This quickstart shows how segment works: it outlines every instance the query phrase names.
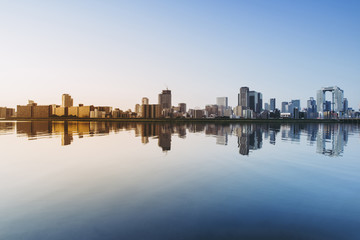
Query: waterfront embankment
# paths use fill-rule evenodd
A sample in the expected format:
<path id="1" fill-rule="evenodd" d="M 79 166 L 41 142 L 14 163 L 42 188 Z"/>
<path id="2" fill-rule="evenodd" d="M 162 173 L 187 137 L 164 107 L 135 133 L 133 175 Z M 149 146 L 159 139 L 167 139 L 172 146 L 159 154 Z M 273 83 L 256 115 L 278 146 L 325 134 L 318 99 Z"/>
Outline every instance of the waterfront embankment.
<path id="1" fill-rule="evenodd" d="M 199 119 L 185 118 L 160 118 L 156 119 L 140 118 L 85 118 L 63 117 L 53 117 L 49 118 L 14 118 L 0 119 L 0 121 L 85 121 L 118 122 L 124 122 L 163 123 L 217 123 L 221 124 L 226 123 L 352 123 L 359 124 L 360 119 L 240 119 L 228 118 L 230 119 L 222 118 L 203 118 Z"/>

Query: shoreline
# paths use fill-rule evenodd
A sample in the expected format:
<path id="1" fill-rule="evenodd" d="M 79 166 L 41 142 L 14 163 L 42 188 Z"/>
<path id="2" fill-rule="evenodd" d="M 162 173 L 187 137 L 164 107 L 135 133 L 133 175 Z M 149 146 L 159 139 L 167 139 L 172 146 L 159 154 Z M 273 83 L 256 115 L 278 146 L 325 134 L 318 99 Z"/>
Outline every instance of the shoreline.
<path id="1" fill-rule="evenodd" d="M 0 121 L 72 121 L 87 122 L 91 121 L 100 122 L 127 122 L 150 123 L 222 123 L 284 123 L 353 123 L 360 124 L 360 119 L 205 119 L 192 119 L 184 118 L 176 119 L 164 118 L 156 119 L 134 118 L 83 118 L 61 117 L 52 117 L 50 118 L 14 118 L 0 119 Z"/>

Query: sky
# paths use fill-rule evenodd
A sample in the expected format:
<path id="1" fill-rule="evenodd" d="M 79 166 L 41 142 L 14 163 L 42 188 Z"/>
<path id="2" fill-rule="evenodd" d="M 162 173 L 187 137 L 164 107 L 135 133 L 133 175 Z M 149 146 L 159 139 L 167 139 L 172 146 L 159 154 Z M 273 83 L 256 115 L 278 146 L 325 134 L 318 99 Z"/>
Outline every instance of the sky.
<path id="1" fill-rule="evenodd" d="M 159 93 L 166 88 L 171 89 L 173 106 L 184 101 L 189 108 L 203 108 L 207 104 L 216 104 L 216 97 L 228 97 L 230 106 L 236 106 L 239 88 L 245 86 L 262 93 L 265 103 L 275 96 L 279 109 L 282 101 L 301 99 L 301 107 L 305 107 L 308 97 L 316 97 L 316 91 L 322 87 L 338 85 L 349 100 L 349 106 L 358 109 L 360 102 L 359 88 L 360 84 L 360 1 L 304 0 L 276 0 L 200 1 L 196 0 L 166 1 L 157 0 L 99 1 L 4 1 L 0 2 L 0 106 L 14 107 L 19 104 L 24 105 L 30 98 L 40 105 L 51 104 L 61 104 L 61 94 L 68 93 L 74 98 L 74 104 L 114 106 L 126 110 L 141 102 L 141 97 L 148 97 L 151 103 L 157 103 Z"/>

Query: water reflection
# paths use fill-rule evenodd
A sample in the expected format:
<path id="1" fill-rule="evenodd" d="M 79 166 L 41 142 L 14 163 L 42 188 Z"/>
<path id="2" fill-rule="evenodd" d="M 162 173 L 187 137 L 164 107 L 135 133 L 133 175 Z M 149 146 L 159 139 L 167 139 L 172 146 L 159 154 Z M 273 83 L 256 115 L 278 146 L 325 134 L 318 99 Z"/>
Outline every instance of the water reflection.
<path id="1" fill-rule="evenodd" d="M 237 137 L 237 143 L 239 154 L 244 155 L 248 155 L 253 151 L 260 150 L 263 146 L 264 141 L 274 145 L 279 141 L 279 133 L 281 142 L 299 143 L 301 141 L 306 141 L 309 146 L 316 146 L 316 152 L 327 156 L 336 157 L 341 156 L 348 141 L 348 135 L 359 131 L 358 125 L 335 124 L 237 124 L 230 124 L 226 125 L 216 124 L 197 124 L 193 123 L 185 124 L 166 124 L 111 122 L 104 122 L 42 121 L 20 122 L 0 122 L 0 134 L 6 134 L 14 132 L 16 127 L 16 133 L 20 136 L 26 136 L 31 140 L 55 136 L 61 136 L 61 145 L 65 146 L 70 145 L 73 141 L 75 136 L 81 138 L 85 136 L 91 137 L 124 131 L 134 131 L 136 137 L 140 138 L 143 144 L 149 143 L 151 139 L 157 139 L 159 147 L 165 152 L 171 151 L 171 140 L 174 135 L 180 138 L 185 138 L 187 133 L 201 133 L 216 138 L 215 143 L 219 145 L 228 145 L 229 137 L 233 136 Z"/>
<path id="2" fill-rule="evenodd" d="M 13 133 L 15 129 L 15 122 L 1 122 L 0 120 L 0 135 L 4 135 L 6 134 Z"/>

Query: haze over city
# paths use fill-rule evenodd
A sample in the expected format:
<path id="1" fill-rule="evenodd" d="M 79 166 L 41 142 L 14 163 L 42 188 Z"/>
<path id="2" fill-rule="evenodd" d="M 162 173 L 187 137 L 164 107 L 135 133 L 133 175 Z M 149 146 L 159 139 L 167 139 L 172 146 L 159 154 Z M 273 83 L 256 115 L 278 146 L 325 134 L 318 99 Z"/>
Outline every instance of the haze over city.
<path id="1" fill-rule="evenodd" d="M 225 5 L 223 1 L 133 1 L 107 2 L 85 1 L 76 3 L 60 1 L 6 1 L 0 3 L 0 30 L 4 33 L 0 39 L 0 75 L 2 91 L 0 101 L 2 106 L 14 107 L 31 99 L 41 104 L 58 103 L 60 94 L 67 92 L 76 97 L 74 103 L 108 105 L 128 109 L 140 102 L 142 97 L 148 97 L 151 103 L 156 103 L 159 90 L 168 87 L 173 91 L 173 103 L 186 102 L 190 108 L 215 103 L 216 97 L 228 96 L 230 106 L 236 106 L 239 89 L 244 85 L 263 93 L 264 102 L 276 96 L 278 109 L 281 102 L 299 98 L 303 104 L 310 97 L 316 97 L 316 91 L 322 87 L 338 85 L 344 90 L 350 106 L 357 110 L 360 102 L 360 97 L 357 93 L 360 73 L 360 26 L 360 2 L 353 1 L 227 1 Z"/>

